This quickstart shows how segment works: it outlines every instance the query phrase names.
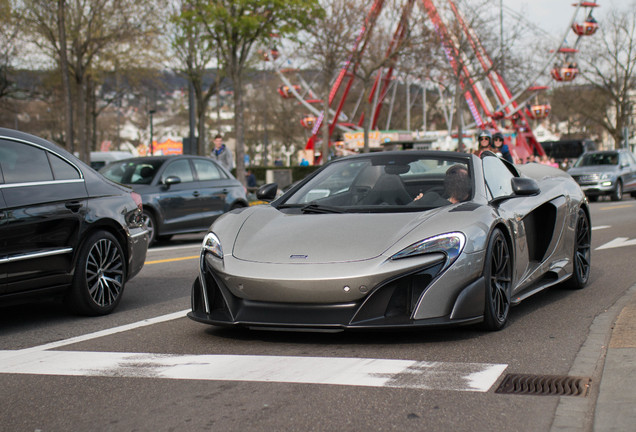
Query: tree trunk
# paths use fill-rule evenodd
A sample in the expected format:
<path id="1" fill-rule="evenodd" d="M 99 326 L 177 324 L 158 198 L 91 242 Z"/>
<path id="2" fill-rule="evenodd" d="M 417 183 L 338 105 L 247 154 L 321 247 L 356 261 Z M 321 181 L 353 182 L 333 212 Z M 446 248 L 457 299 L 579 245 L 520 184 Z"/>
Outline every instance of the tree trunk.
<path id="1" fill-rule="evenodd" d="M 78 117 L 77 121 L 78 127 L 78 139 L 80 160 L 89 163 L 88 145 L 86 133 L 86 90 L 82 71 L 80 66 L 76 77 L 77 93 L 75 108 L 77 109 Z"/>
<path id="2" fill-rule="evenodd" d="M 242 83 L 240 74 L 234 72 L 232 79 L 234 85 L 235 123 L 236 149 L 235 147 L 236 173 L 236 178 L 246 187 L 245 175 L 244 150 L 244 113 Z"/>
<path id="3" fill-rule="evenodd" d="M 330 127 L 329 120 L 330 119 L 329 112 L 329 102 L 330 88 L 327 74 L 326 76 L 324 86 L 326 90 L 325 96 L 323 103 L 323 109 L 322 132 L 322 137 L 321 158 L 322 164 L 328 163 L 329 147 L 330 135 L 329 131 Z"/>
<path id="4" fill-rule="evenodd" d="M 65 110 L 66 122 L 65 120 L 66 147 L 72 154 L 74 150 L 73 115 L 72 99 L 69 73 L 66 42 L 65 19 L 65 0 L 58 0 L 58 18 L 57 16 L 60 48 L 60 65 L 64 97 Z"/>

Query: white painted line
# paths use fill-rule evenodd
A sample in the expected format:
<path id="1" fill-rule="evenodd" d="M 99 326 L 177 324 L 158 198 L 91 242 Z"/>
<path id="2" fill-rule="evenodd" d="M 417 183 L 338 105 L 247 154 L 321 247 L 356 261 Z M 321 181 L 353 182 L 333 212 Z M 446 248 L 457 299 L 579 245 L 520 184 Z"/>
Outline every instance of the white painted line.
<path id="1" fill-rule="evenodd" d="M 618 237 L 605 244 L 598 247 L 594 250 L 599 250 L 630 246 L 636 246 L 636 239 L 629 239 L 625 237 Z"/>
<path id="2" fill-rule="evenodd" d="M 124 325 L 87 334 L 42 345 L 18 350 L 0 351 L 0 360 L 14 356 L 18 356 L 32 352 L 43 351 L 58 348 L 64 346 L 114 334 L 164 322 L 184 317 L 190 309 L 181 311 Z"/>
<path id="3" fill-rule="evenodd" d="M 147 249 L 147 253 L 150 254 L 154 252 L 160 252 L 177 250 L 186 249 L 191 249 L 200 250 L 201 248 L 201 244 L 203 239 L 202 237 L 201 241 L 195 244 L 189 245 L 171 246 L 159 247 L 155 248 L 155 247 Z"/>
<path id="4" fill-rule="evenodd" d="M 0 373 L 78 376 L 125 377 L 144 378 L 265 382 L 320 384 L 460 391 L 487 392 L 508 366 L 504 364 L 455 363 L 415 361 L 411 360 L 307 357 L 219 355 L 181 355 L 137 353 L 55 351 L 32 351 L 8 358 L 0 354 Z"/>
<path id="5" fill-rule="evenodd" d="M 605 229 L 610 228 L 611 228 L 611 226 L 603 225 L 599 226 L 592 227 L 592 231 Z"/>

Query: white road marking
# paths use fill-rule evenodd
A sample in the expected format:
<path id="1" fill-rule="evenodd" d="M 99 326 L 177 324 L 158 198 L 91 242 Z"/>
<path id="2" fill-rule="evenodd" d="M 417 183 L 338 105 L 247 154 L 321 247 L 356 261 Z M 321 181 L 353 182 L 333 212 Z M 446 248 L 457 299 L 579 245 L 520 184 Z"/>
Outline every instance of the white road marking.
<path id="1" fill-rule="evenodd" d="M 161 379 L 211 380 L 319 384 L 458 391 L 487 392 L 507 367 L 503 364 L 454 363 L 385 359 L 267 356 L 217 355 L 177 355 L 167 354 L 69 351 L 32 351 L 9 357 L 3 356 L 6 352 L 0 352 L 0 373 L 19 374 L 151 378 Z"/>
<path id="2" fill-rule="evenodd" d="M 630 239 L 623 237 L 618 237 L 603 245 L 596 248 L 595 250 L 599 250 L 606 249 L 621 247 L 630 246 L 636 246 L 636 239 Z"/>
<path id="3" fill-rule="evenodd" d="M 592 231 L 605 229 L 610 228 L 611 228 L 611 226 L 603 225 L 599 226 L 592 227 Z"/>
<path id="4" fill-rule="evenodd" d="M 205 380 L 272 382 L 343 385 L 481 392 L 487 392 L 507 368 L 507 364 L 455 363 L 386 359 L 270 356 L 214 355 L 184 355 L 145 353 L 58 351 L 53 349 L 89 340 L 184 317 L 189 310 L 185 310 L 121 326 L 21 350 L 0 350 L 0 374 L 19 374 L 122 377 Z"/>

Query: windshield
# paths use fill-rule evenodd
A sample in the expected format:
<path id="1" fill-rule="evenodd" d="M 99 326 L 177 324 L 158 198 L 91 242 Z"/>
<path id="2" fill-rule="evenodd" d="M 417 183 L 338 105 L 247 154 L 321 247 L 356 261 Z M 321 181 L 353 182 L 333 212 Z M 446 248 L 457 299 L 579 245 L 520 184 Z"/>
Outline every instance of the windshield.
<path id="1" fill-rule="evenodd" d="M 146 160 L 130 160 L 110 163 L 98 171 L 107 178 L 118 183 L 125 184 L 151 184 L 157 170 L 163 161 L 159 160 L 148 161 Z"/>
<path id="2" fill-rule="evenodd" d="M 450 153 L 448 157 L 430 156 L 414 153 L 406 152 L 398 156 L 379 153 L 365 157 L 344 158 L 331 163 L 300 188 L 282 200 L 278 207 L 298 207 L 307 212 L 378 211 L 414 211 L 433 208 L 471 199 L 473 180 L 468 158 L 459 156 L 455 157 Z"/>
<path id="3" fill-rule="evenodd" d="M 577 161 L 574 166 L 577 167 L 593 166 L 604 165 L 618 165 L 618 154 L 614 152 L 608 153 L 595 153 L 583 154 Z"/>

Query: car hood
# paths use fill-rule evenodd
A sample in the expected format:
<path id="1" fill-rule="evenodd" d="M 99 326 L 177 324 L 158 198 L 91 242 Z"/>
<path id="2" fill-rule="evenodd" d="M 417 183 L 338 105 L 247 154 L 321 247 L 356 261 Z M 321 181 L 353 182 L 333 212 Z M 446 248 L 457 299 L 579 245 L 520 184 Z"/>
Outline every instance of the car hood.
<path id="1" fill-rule="evenodd" d="M 241 226 L 237 234 L 232 253 L 234 257 L 242 260 L 267 263 L 335 263 L 368 260 L 379 256 L 408 233 L 440 210 L 436 209 L 425 212 L 366 214 L 355 213 L 347 214 L 286 214 L 273 208 L 264 206 L 250 215 Z"/>
<path id="2" fill-rule="evenodd" d="M 579 175 L 599 173 L 614 173 L 618 171 L 618 167 L 611 165 L 599 165 L 595 166 L 575 167 L 568 170 L 569 175 Z"/>

